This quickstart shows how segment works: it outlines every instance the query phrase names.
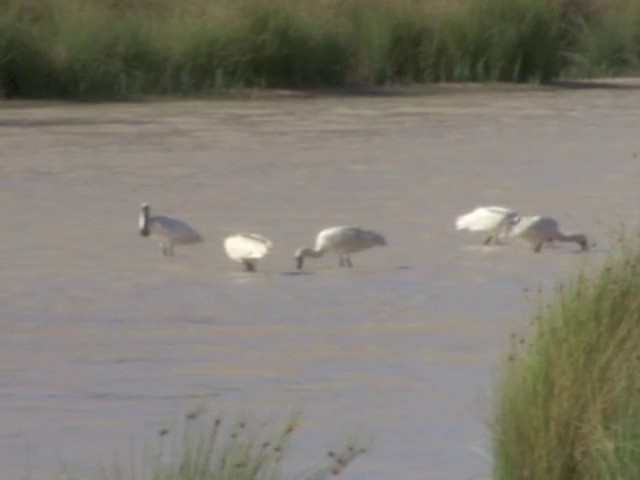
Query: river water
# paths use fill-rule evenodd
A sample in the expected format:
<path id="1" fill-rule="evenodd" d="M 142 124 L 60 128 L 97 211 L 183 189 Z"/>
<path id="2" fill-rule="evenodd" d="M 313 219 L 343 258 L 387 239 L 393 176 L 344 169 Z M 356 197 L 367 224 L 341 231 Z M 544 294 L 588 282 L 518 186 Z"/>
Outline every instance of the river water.
<path id="1" fill-rule="evenodd" d="M 491 455 L 487 425 L 491 415 L 491 389 L 513 332 L 524 333 L 535 303 L 525 291 L 545 288 L 602 259 L 622 225 L 636 229 L 640 202 L 640 96 L 637 89 L 515 89 L 508 91 L 481 88 L 444 94 L 155 102 L 112 104 L 6 103 L 0 106 L 0 425 L 0 471 L 5 479 L 62 479 L 61 465 L 84 475 L 153 436 L 157 429 L 200 402 L 212 411 L 281 417 L 300 409 L 304 418 L 292 446 L 289 468 L 293 473 L 321 459 L 335 442 L 355 431 L 376 437 L 370 452 L 359 459 L 340 477 L 353 480 L 489 479 Z M 523 214 L 553 214 L 567 230 L 586 232 L 596 247 L 580 254 L 574 244 L 550 247 L 535 255 L 523 244 L 482 248 L 481 237 L 454 231 L 454 217 L 480 205 L 508 205 Z M 307 260 L 305 275 L 294 275 L 294 249 L 311 244 L 320 228 L 353 223 L 385 232 L 389 246 L 353 255 L 354 269 L 339 269 L 335 257 Z M 137 233 L 137 211 L 141 202 L 151 202 L 152 211 L 182 218 L 200 231 L 206 243 L 177 249 L 177 257 L 163 258 L 157 246 Z M 242 272 L 221 251 L 224 236 L 239 231 L 253 231 L 270 237 L 276 246 L 254 274 Z"/>

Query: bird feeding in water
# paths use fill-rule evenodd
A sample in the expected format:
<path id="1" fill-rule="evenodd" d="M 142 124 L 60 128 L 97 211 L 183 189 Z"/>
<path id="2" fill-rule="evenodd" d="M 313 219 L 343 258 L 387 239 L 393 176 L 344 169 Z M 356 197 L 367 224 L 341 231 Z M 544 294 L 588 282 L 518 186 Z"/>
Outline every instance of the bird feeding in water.
<path id="1" fill-rule="evenodd" d="M 469 213 L 457 217 L 456 222 L 456 229 L 474 232 L 482 232 L 489 235 L 484 241 L 484 245 L 488 245 L 492 242 L 499 245 L 499 239 L 509 236 L 511 230 L 520 220 L 518 213 L 511 209 L 504 207 L 494 206 L 488 207 L 479 207 Z"/>
<path id="2" fill-rule="evenodd" d="M 378 246 L 385 246 L 387 243 L 383 235 L 373 230 L 366 230 L 358 227 L 344 226 L 326 228 L 318 233 L 314 248 L 306 247 L 298 249 L 295 253 L 296 265 L 298 270 L 302 269 L 305 257 L 315 258 L 319 258 L 323 256 L 327 253 L 333 253 L 339 255 L 339 263 L 340 267 L 353 267 L 349 254 L 358 252 Z"/>
<path id="3" fill-rule="evenodd" d="M 544 243 L 555 241 L 566 242 L 574 242 L 578 244 L 582 250 L 588 250 L 589 246 L 585 235 L 581 233 L 565 233 L 560 230 L 558 223 L 554 218 L 542 216 L 528 216 L 522 218 L 518 224 L 512 229 L 511 236 L 520 238 L 529 243 L 532 247 L 534 252 L 539 253 Z"/>
<path id="4" fill-rule="evenodd" d="M 224 249 L 227 256 L 232 260 L 243 264 L 247 271 L 255 271 L 258 260 L 264 257 L 273 247 L 273 242 L 266 237 L 253 233 L 239 233 L 227 237 L 224 241 Z"/>
<path id="5" fill-rule="evenodd" d="M 153 238 L 159 243 L 163 256 L 175 256 L 174 246 L 181 245 L 189 245 L 203 242 L 203 238 L 198 232 L 183 221 L 162 215 L 150 216 L 150 205 L 142 202 L 139 217 L 139 232 L 141 236 Z"/>

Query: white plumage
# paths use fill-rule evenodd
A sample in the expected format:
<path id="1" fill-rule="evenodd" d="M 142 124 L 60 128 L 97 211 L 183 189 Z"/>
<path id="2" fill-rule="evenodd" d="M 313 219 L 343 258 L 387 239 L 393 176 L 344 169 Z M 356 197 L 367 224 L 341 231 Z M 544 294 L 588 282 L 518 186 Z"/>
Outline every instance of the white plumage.
<path id="1" fill-rule="evenodd" d="M 551 217 L 539 216 L 530 216 L 528 217 L 523 217 L 511 232 L 511 236 L 521 238 L 532 245 L 534 252 L 538 253 L 542 247 L 546 242 L 558 241 L 567 242 L 575 242 L 584 250 L 588 250 L 588 244 L 586 236 L 580 233 L 566 234 L 561 231 L 557 221 Z"/>
<path id="2" fill-rule="evenodd" d="M 489 234 L 484 242 L 485 246 L 493 242 L 497 244 L 500 238 L 508 235 L 513 225 L 517 224 L 520 219 L 518 213 L 511 209 L 505 207 L 495 206 L 477 208 L 471 212 L 457 217 L 456 222 L 456 229 L 474 232 L 483 232 Z"/>
<path id="3" fill-rule="evenodd" d="M 139 231 L 141 236 L 154 238 L 159 244 L 162 250 L 163 256 L 174 256 L 174 246 L 179 245 L 188 245 L 203 242 L 203 238 L 198 232 L 183 221 L 161 215 L 150 216 L 150 207 L 148 203 L 142 203 L 139 218 Z"/>
<path id="4" fill-rule="evenodd" d="M 243 264 L 247 271 L 255 271 L 256 267 L 257 261 L 265 256 L 273 246 L 273 242 L 265 237 L 254 233 L 239 233 L 227 237 L 224 241 L 224 248 L 227 256 L 232 260 Z"/>
<path id="5" fill-rule="evenodd" d="M 318 233 L 316 240 L 315 248 L 306 247 L 298 249 L 295 254 L 296 261 L 298 269 L 302 269 L 305 257 L 318 258 L 322 257 L 325 253 L 333 253 L 339 255 L 339 262 L 340 266 L 353 267 L 350 257 L 351 254 L 377 246 L 383 246 L 387 245 L 386 241 L 383 235 L 372 230 L 365 230 L 358 227 L 344 226 L 326 228 Z"/>

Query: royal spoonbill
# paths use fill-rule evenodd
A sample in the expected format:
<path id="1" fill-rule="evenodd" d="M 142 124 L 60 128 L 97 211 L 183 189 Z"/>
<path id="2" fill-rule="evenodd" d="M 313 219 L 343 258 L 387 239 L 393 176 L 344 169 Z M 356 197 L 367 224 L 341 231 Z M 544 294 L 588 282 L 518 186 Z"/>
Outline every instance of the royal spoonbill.
<path id="1" fill-rule="evenodd" d="M 254 233 L 239 233 L 227 237 L 224 241 L 224 248 L 227 256 L 232 260 L 243 264 L 247 271 L 255 271 L 256 267 L 257 261 L 265 256 L 273 246 L 273 242 L 265 237 Z"/>
<path id="2" fill-rule="evenodd" d="M 557 241 L 566 242 L 574 242 L 578 244 L 582 250 L 588 250 L 588 244 L 586 236 L 580 233 L 566 234 L 561 231 L 557 221 L 551 217 L 539 216 L 528 216 L 521 218 L 520 222 L 512 229 L 511 236 L 521 238 L 531 244 L 534 252 L 538 253 L 545 242 Z"/>
<path id="3" fill-rule="evenodd" d="M 506 207 L 494 206 L 476 208 L 471 212 L 457 217 L 456 222 L 456 230 L 467 230 L 473 232 L 483 232 L 489 234 L 483 245 L 489 245 L 492 241 L 497 245 L 500 237 L 507 236 L 515 224 L 517 224 L 520 218 L 517 212 Z"/>
<path id="4" fill-rule="evenodd" d="M 139 231 L 141 236 L 154 238 L 159 244 L 162 250 L 163 256 L 174 256 L 174 246 L 179 245 L 187 245 L 204 242 L 202 236 L 194 229 L 182 221 L 162 215 L 158 215 L 150 216 L 150 205 L 147 203 L 142 203 L 139 218 Z"/>
<path id="5" fill-rule="evenodd" d="M 325 229 L 319 232 L 316 239 L 315 248 L 306 247 L 298 249 L 295 253 L 296 265 L 299 270 L 303 268 L 304 261 L 305 257 L 318 258 L 322 257 L 325 253 L 336 253 L 339 257 L 339 266 L 353 267 L 350 257 L 351 254 L 377 246 L 383 246 L 387 245 L 386 241 L 383 235 L 377 232 L 370 230 L 365 230 L 358 227 L 346 226 L 338 226 Z"/>

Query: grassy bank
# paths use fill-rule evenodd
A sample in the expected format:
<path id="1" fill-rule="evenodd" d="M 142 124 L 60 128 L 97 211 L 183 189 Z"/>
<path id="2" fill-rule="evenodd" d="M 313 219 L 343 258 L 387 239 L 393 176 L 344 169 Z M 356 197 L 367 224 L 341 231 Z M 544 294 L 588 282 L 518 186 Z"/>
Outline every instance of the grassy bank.
<path id="1" fill-rule="evenodd" d="M 633 247 L 625 244 L 619 253 L 612 255 L 599 272 L 593 275 L 580 275 L 558 291 L 551 303 L 536 316 L 529 345 L 518 345 L 510 355 L 498 389 L 497 411 L 494 421 L 494 478 L 498 480 L 640 479 L 640 241 L 636 238 Z"/>
<path id="2" fill-rule="evenodd" d="M 266 87 L 312 87 L 458 81 L 546 81 L 565 73 L 576 75 L 614 74 L 637 64 L 640 48 L 640 2 L 634 0 L 344 0 L 35 0 L 0 0 L 0 88 L 6 96 L 79 98 L 84 97 L 118 98 L 133 94 L 187 94 L 208 93 L 227 88 Z"/>
<path id="3" fill-rule="evenodd" d="M 220 417 L 213 419 L 210 425 L 204 420 L 187 415 L 187 422 L 175 431 L 169 428 L 162 428 L 158 433 L 157 442 L 140 455 L 133 451 L 128 454 L 125 461 L 116 461 L 112 466 L 101 469 L 98 474 L 90 477 L 105 480 L 280 480 L 290 477 L 283 473 L 281 466 L 292 436 L 298 425 L 299 415 L 293 415 L 286 421 L 281 423 L 242 418 L 227 420 Z M 341 474 L 345 468 L 366 451 L 368 445 L 354 438 L 343 443 L 338 449 L 325 452 L 315 465 L 294 477 L 298 480 L 323 480 Z M 85 478 L 70 472 L 66 472 L 69 479 Z"/>

